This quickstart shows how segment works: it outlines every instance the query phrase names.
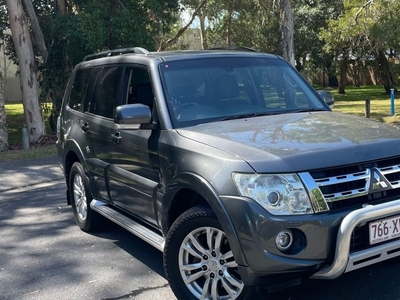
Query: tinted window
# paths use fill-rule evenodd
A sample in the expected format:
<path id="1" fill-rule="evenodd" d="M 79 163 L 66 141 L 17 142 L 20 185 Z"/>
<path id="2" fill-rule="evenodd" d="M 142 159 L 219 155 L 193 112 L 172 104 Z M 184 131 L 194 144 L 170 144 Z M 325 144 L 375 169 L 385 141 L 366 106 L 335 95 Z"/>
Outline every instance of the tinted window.
<path id="1" fill-rule="evenodd" d="M 91 69 L 81 69 L 76 72 L 76 73 L 70 95 L 69 102 L 69 107 L 76 110 L 81 110 L 82 104 L 85 97 L 88 83 L 91 71 Z"/>
<path id="2" fill-rule="evenodd" d="M 127 90 L 127 99 L 126 103 L 131 104 L 140 103 L 149 106 L 151 110 L 153 106 L 154 97 L 149 73 L 147 69 L 141 68 L 133 68 L 128 70 L 129 78 Z"/>
<path id="3" fill-rule="evenodd" d="M 85 100 L 83 104 L 83 111 L 86 112 L 93 112 L 94 108 L 91 109 L 93 90 L 94 92 L 95 83 L 97 78 L 99 74 L 102 69 L 102 67 L 96 67 L 98 68 L 93 68 L 90 79 L 88 84 L 87 93 Z"/>
<path id="4" fill-rule="evenodd" d="M 91 112 L 98 115 L 109 118 L 113 118 L 114 110 L 118 95 L 120 79 L 121 75 L 121 71 L 120 67 L 104 67 L 98 76 L 93 89 L 93 93 L 91 101 L 92 103 Z"/>

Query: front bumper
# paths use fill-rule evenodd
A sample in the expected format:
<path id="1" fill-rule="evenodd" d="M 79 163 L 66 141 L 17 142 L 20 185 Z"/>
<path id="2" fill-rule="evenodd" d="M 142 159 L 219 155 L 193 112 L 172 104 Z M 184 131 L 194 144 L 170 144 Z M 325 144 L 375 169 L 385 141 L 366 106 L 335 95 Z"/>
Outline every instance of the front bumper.
<path id="1" fill-rule="evenodd" d="M 372 205 L 352 211 L 328 211 L 320 214 L 288 216 L 273 216 L 252 200 L 240 197 L 220 196 L 221 199 L 239 238 L 242 251 L 246 261 L 241 264 L 242 270 L 241 275 L 246 284 L 256 285 L 263 282 L 269 282 L 271 278 L 291 276 L 325 279 L 333 279 L 344 273 L 370 265 L 400 255 L 400 240 L 381 244 L 351 253 L 350 248 L 352 233 L 357 226 L 364 226 L 367 222 L 392 216 L 400 213 L 400 199 L 376 205 Z M 282 253 L 275 247 L 275 238 L 277 233 L 285 229 L 289 229 L 300 232 L 304 235 L 306 242 L 304 249 L 294 254 Z"/>
<path id="2" fill-rule="evenodd" d="M 321 279 L 334 279 L 338 277 L 343 273 L 349 272 L 361 268 L 398 256 L 400 256 L 400 240 L 398 240 L 371 248 L 353 253 L 349 253 L 351 237 L 353 230 L 360 224 L 370 221 L 383 218 L 400 212 L 400 200 L 392 201 L 377 205 L 370 205 L 352 212 L 347 215 L 343 220 L 338 231 L 336 244 L 335 257 L 332 264 L 316 273 L 310 278 Z"/>

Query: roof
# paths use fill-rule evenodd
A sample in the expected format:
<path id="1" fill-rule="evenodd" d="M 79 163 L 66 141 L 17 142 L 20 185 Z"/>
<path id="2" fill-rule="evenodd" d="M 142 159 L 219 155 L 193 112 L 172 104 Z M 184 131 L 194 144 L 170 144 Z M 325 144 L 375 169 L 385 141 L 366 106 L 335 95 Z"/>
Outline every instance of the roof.
<path id="1" fill-rule="evenodd" d="M 198 58 L 200 57 L 241 56 L 251 57 L 252 56 L 261 56 L 278 57 L 272 54 L 261 53 L 249 48 L 242 47 L 217 48 L 209 50 L 182 50 L 170 51 L 154 52 L 150 52 L 143 48 L 137 47 L 133 48 L 129 48 L 110 50 L 92 54 L 85 56 L 82 62 L 90 61 L 95 60 L 102 58 L 121 57 L 121 56 L 128 57 L 133 56 L 151 57 L 167 61 Z"/>
<path id="2" fill-rule="evenodd" d="M 212 50 L 180 50 L 178 51 L 170 51 L 156 52 L 152 52 L 148 54 L 155 57 L 160 58 L 165 61 L 172 61 L 186 59 L 204 58 L 221 57 L 221 56 L 228 57 L 244 57 L 242 56 L 251 57 L 257 57 L 264 56 L 276 58 L 278 56 L 276 55 L 257 52 L 241 51 Z"/>

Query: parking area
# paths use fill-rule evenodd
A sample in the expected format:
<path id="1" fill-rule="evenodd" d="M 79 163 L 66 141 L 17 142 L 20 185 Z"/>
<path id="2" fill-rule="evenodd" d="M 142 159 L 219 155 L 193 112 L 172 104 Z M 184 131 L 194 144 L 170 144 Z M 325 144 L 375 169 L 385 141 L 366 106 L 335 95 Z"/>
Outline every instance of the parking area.
<path id="1" fill-rule="evenodd" d="M 75 224 L 71 209 L 65 202 L 65 184 L 61 179 L 54 181 L 0 192 L 0 280 L 1 300 L 94 299 L 156 299 L 171 300 L 175 299 L 164 276 L 162 257 L 162 253 L 131 234 L 115 225 L 111 229 L 93 234 L 84 233 Z M 346 274 L 334 281 L 321 281 L 311 280 L 305 281 L 302 285 L 268 295 L 263 293 L 255 299 L 311 299 L 336 299 L 384 299 L 391 300 L 400 299 L 399 281 L 397 277 L 400 259 L 396 259 Z"/>
<path id="2" fill-rule="evenodd" d="M 162 256 L 160 252 L 134 236 L 116 226 L 108 231 L 100 232 L 93 235 L 82 232 L 75 224 L 71 210 L 64 200 L 64 182 L 58 181 L 0 193 L 0 287 L 2 300 L 27 299 L 126 299 L 130 298 L 141 299 L 175 299 L 163 275 Z"/>

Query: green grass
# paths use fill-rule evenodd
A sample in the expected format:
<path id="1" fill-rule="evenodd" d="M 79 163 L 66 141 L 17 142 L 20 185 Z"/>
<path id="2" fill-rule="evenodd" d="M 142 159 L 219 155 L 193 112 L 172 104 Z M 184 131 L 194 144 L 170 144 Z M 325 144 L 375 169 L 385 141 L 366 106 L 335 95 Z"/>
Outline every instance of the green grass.
<path id="1" fill-rule="evenodd" d="M 19 103 L 14 103 L 5 105 L 6 109 L 6 116 L 8 131 L 8 137 L 9 145 L 12 146 L 16 144 L 20 144 L 22 140 L 22 128 L 25 124 L 25 119 L 23 107 L 23 104 Z M 51 106 L 46 104 L 46 111 L 42 113 L 45 120 L 46 129 L 47 133 L 51 133 L 52 131 L 48 123 L 48 117 L 50 113 Z"/>
<path id="2" fill-rule="evenodd" d="M 363 86 L 359 87 L 351 86 L 347 86 L 345 89 L 345 94 L 338 95 L 337 90 L 338 89 L 334 89 L 330 92 L 335 96 L 335 100 L 342 101 L 365 101 L 365 99 L 376 100 L 389 100 L 390 96 L 385 94 L 385 90 L 384 90 L 383 86 Z"/>
<path id="3" fill-rule="evenodd" d="M 336 89 L 331 91 L 335 99 L 334 111 L 362 116 L 365 116 L 366 108 L 365 103 L 368 98 L 370 101 L 370 117 L 379 121 L 384 122 L 389 124 L 400 123 L 400 99 L 395 99 L 395 115 L 391 116 L 391 106 L 390 95 L 386 95 L 384 88 L 381 86 L 367 86 L 359 87 L 349 86 L 345 88 L 346 94 L 338 94 Z"/>
<path id="4" fill-rule="evenodd" d="M 22 142 L 22 128 L 25 124 L 25 120 L 23 107 L 24 106 L 20 103 L 5 104 L 6 112 L 6 117 L 8 132 L 8 140 L 10 149 L 18 149 L 16 150 L 9 150 L 1 153 L 0 157 L 0 161 L 16 160 L 21 159 L 33 159 L 37 158 L 55 156 L 56 154 L 56 146 L 51 144 L 43 146 L 35 145 L 31 145 L 29 149 L 25 150 L 19 149 Z M 46 130 L 48 134 L 53 132 L 52 131 L 48 123 L 48 118 L 50 111 L 51 106 L 46 105 L 46 109 L 43 116 L 45 120 Z"/>
<path id="5" fill-rule="evenodd" d="M 8 140 L 10 145 L 21 143 L 22 135 L 21 131 L 23 126 L 25 125 L 25 119 L 24 115 L 23 106 L 22 104 L 6 104 L 6 117 L 8 132 Z"/>
<path id="6" fill-rule="evenodd" d="M 18 150 L 9 150 L 1 153 L 0 157 L 0 161 L 20 160 L 35 159 L 37 158 L 52 157 L 57 155 L 56 145 L 51 145 L 49 146 L 30 148 L 27 150 L 20 149 Z"/>

